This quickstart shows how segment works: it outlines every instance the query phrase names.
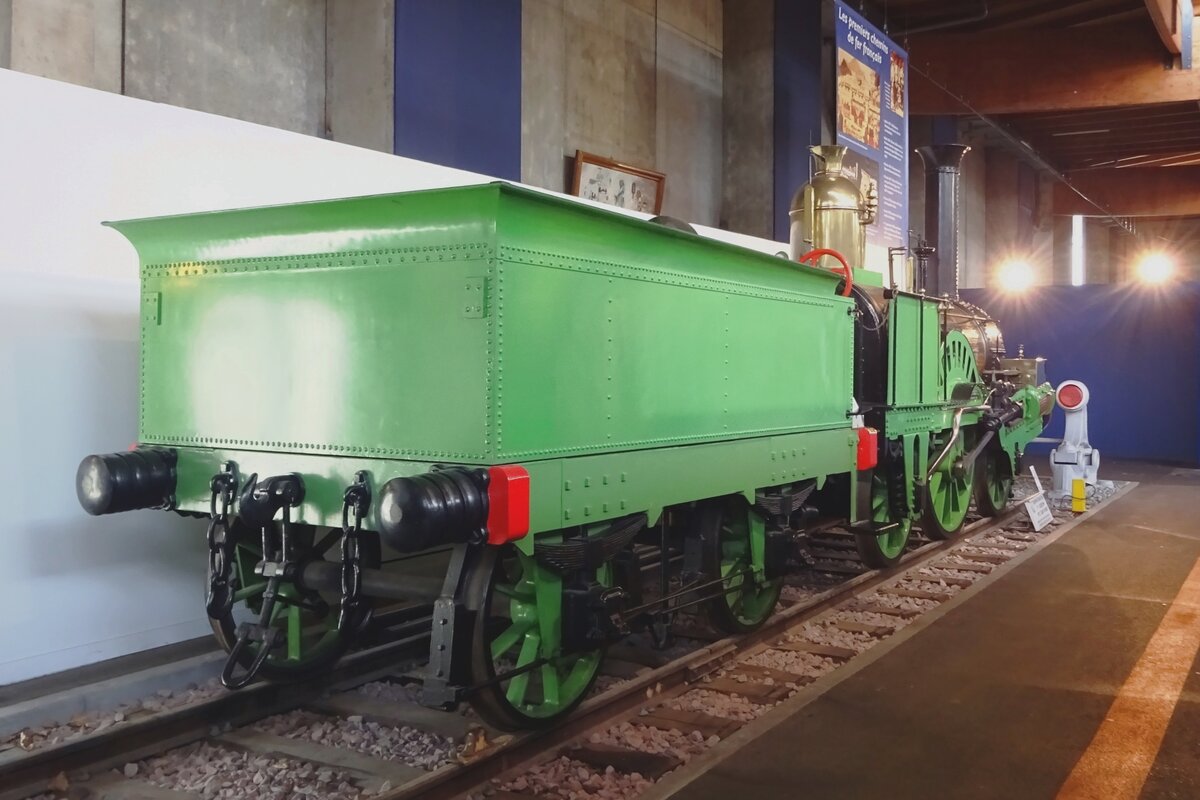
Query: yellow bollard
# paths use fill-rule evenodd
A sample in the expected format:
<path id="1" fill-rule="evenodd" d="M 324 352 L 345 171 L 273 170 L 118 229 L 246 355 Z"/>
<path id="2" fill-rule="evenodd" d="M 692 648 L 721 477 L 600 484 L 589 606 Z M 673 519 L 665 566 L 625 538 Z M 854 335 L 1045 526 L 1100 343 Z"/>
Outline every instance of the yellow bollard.
<path id="1" fill-rule="evenodd" d="M 1086 509 L 1086 485 L 1083 479 L 1076 478 L 1072 480 L 1072 502 L 1071 507 L 1073 512 L 1084 512 Z"/>

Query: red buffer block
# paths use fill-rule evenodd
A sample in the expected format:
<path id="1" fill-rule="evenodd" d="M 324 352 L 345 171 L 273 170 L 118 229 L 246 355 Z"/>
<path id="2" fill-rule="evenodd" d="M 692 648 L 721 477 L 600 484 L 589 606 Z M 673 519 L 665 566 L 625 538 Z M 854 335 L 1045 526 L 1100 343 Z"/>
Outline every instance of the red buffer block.
<path id="1" fill-rule="evenodd" d="M 494 466 L 489 469 L 488 498 L 489 503 L 487 520 L 488 544 L 499 545 L 522 538 L 528 533 L 530 516 L 530 478 L 526 468 L 514 465 Z"/>
<path id="2" fill-rule="evenodd" d="M 874 468 L 878 463 L 878 433 L 876 429 L 868 427 L 857 428 L 858 439 L 857 456 L 857 469 L 861 471 Z"/>

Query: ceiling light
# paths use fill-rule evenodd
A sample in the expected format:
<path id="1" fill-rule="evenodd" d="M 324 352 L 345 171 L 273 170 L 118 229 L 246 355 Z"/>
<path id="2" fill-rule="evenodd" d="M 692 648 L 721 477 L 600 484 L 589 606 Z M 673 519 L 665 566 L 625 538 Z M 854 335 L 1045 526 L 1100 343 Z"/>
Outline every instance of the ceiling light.
<path id="1" fill-rule="evenodd" d="M 1002 290 L 1008 293 L 1019 294 L 1029 289 L 1034 283 L 1034 270 L 1030 263 L 1024 259 L 1014 258 L 1002 263 L 997 272 L 998 283 Z"/>
<path id="2" fill-rule="evenodd" d="M 1174 271 L 1174 264 L 1171 258 L 1161 251 L 1148 251 L 1139 257 L 1136 264 L 1136 271 L 1138 279 L 1144 283 L 1152 285 L 1162 284 L 1171 277 Z"/>

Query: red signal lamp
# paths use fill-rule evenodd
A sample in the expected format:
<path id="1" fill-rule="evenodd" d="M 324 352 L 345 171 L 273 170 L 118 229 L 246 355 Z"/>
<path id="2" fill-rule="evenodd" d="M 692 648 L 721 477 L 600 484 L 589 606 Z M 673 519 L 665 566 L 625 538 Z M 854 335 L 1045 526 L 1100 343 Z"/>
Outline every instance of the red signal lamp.
<path id="1" fill-rule="evenodd" d="M 1084 403 L 1086 399 L 1083 388 L 1079 384 L 1067 382 L 1060 386 L 1057 392 L 1057 401 L 1060 406 L 1066 410 L 1073 410 L 1079 407 Z"/>

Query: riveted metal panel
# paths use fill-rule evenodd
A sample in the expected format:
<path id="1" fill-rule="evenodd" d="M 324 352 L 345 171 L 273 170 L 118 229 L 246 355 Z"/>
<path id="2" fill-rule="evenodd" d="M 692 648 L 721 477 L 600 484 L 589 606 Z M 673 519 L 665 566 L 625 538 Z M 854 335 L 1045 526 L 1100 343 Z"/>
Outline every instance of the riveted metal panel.
<path id="1" fill-rule="evenodd" d="M 944 398 L 939 388 L 940 373 L 942 368 L 940 357 L 941 341 L 939 307 L 938 301 L 898 292 L 889 304 L 888 344 L 889 350 L 889 402 L 894 407 L 905 407 L 942 403 Z"/>
<path id="2" fill-rule="evenodd" d="M 662 505 L 854 469 L 854 440 L 847 417 L 852 391 L 852 304 L 834 294 L 838 279 L 826 272 L 508 186 L 493 185 L 120 223 L 116 226 L 137 245 L 143 266 L 141 442 L 180 448 L 180 509 L 207 510 L 207 479 L 227 457 L 258 473 L 300 471 L 313 488 L 299 516 L 317 524 L 335 524 L 342 487 L 365 468 L 377 484 L 395 475 L 420 473 L 435 463 L 524 463 L 532 474 L 532 530 L 543 532 L 583 517 L 597 521 Z M 565 488 L 572 483 L 597 499 L 581 502 Z"/>
<path id="3" fill-rule="evenodd" d="M 143 259 L 140 441 L 147 443 L 374 457 L 486 462 L 491 451 L 489 402 L 491 321 L 484 314 L 484 278 L 494 267 L 493 237 L 496 189 L 487 187 L 455 193 L 429 192 L 121 223 L 116 226 L 136 244 Z"/>
<path id="4" fill-rule="evenodd" d="M 500 458 L 528 459 L 847 427 L 852 388 L 853 332 L 849 301 L 832 294 L 837 281 L 828 273 L 798 268 L 788 262 L 669 230 L 515 192 L 502 203 L 499 221 L 499 262 L 495 298 L 498 330 L 496 441 Z"/>
<path id="5" fill-rule="evenodd" d="M 725 442 L 564 459 L 562 474 L 562 518 L 559 526 L 585 524 L 648 510 L 652 522 L 665 506 L 711 497 L 750 492 L 758 488 L 853 471 L 858 436 L 848 428 L 774 437 L 751 438 Z"/>

